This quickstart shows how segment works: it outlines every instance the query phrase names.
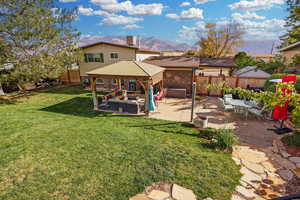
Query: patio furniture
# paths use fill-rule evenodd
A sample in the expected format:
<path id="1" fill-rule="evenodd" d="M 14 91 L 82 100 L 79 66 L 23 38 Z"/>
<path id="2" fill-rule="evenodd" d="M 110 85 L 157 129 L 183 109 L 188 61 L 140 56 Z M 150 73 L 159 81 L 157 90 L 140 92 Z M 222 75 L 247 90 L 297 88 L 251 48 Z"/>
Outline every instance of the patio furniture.
<path id="1" fill-rule="evenodd" d="M 136 101 L 130 101 L 120 100 L 110 99 L 106 104 L 102 104 L 100 105 L 100 109 L 110 111 L 118 112 L 123 113 L 138 114 L 138 113 L 143 111 L 144 108 L 143 103 Z"/>
<path id="2" fill-rule="evenodd" d="M 167 91 L 167 97 L 180 98 L 186 98 L 187 94 L 187 93 L 186 89 L 178 88 L 168 88 Z"/>
<path id="3" fill-rule="evenodd" d="M 225 94 L 223 98 L 231 98 L 232 100 L 233 96 L 232 94 L 231 94 Z"/>
<path id="4" fill-rule="evenodd" d="M 224 100 L 221 98 L 218 99 L 222 102 L 223 107 L 225 111 L 233 111 L 234 110 L 234 106 L 230 105 L 231 104 L 226 104 Z"/>
<path id="5" fill-rule="evenodd" d="M 254 115 L 258 117 L 263 117 L 262 113 L 263 115 L 263 109 L 260 110 L 255 108 L 251 108 L 247 110 L 249 111 L 249 113 Z"/>
<path id="6" fill-rule="evenodd" d="M 244 115 L 246 119 L 248 119 L 249 109 L 248 108 L 243 106 L 235 105 L 234 107 L 234 111 L 237 113 Z"/>

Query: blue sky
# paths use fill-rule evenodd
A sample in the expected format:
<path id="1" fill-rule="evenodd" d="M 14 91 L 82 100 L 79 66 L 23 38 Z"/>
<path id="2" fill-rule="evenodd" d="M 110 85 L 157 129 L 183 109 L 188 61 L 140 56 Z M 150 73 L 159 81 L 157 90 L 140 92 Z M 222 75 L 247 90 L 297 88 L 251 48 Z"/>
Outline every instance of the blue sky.
<path id="1" fill-rule="evenodd" d="M 114 36 L 137 35 L 144 37 L 155 37 L 166 40 L 189 43 L 194 43 L 200 35 L 205 33 L 205 23 L 216 23 L 219 27 L 232 22 L 237 22 L 245 29 L 246 33 L 245 38 L 259 40 L 276 39 L 284 33 L 284 20 L 287 15 L 285 0 L 59 0 L 59 7 L 71 8 L 78 7 L 78 20 L 74 22 L 75 27 L 81 32 L 83 36 Z"/>

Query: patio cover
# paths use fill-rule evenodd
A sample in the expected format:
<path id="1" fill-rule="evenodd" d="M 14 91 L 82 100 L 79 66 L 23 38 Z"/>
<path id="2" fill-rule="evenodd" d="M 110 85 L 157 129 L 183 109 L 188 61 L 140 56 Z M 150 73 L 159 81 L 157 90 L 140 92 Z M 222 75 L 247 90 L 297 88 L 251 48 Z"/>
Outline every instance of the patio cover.
<path id="1" fill-rule="evenodd" d="M 165 69 L 161 67 L 154 65 L 146 63 L 134 61 L 122 61 L 112 64 L 87 72 L 88 75 L 91 79 L 91 86 L 93 95 L 94 109 L 97 110 L 98 108 L 98 100 L 96 94 L 96 78 L 108 78 L 117 79 L 119 84 L 121 90 L 121 80 L 123 79 L 136 80 L 144 88 L 145 92 L 145 107 L 148 108 L 149 102 L 149 87 L 154 84 L 159 83 L 163 84 L 163 73 Z M 149 110 L 145 109 L 146 114 L 149 115 Z"/>
<path id="2" fill-rule="evenodd" d="M 162 77 L 156 77 L 163 74 L 164 68 L 154 65 L 146 63 L 134 61 L 121 61 L 116 63 L 105 66 L 91 71 L 86 73 L 90 76 L 88 77 L 103 78 L 129 79 L 146 80 L 152 80 L 152 84 L 155 84 L 162 80 Z"/>

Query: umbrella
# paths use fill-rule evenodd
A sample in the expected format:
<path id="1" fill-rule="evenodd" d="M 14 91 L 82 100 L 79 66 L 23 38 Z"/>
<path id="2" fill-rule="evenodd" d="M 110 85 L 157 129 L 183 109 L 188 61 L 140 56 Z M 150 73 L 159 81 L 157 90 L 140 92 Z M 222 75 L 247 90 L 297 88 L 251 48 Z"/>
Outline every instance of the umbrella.
<path id="1" fill-rule="evenodd" d="M 153 88 L 152 84 L 149 88 L 149 111 L 154 111 L 155 109 L 154 97 L 153 92 Z"/>
<path id="2" fill-rule="evenodd" d="M 269 80 L 269 82 L 277 83 L 282 82 L 282 79 L 271 79 L 273 80 Z"/>

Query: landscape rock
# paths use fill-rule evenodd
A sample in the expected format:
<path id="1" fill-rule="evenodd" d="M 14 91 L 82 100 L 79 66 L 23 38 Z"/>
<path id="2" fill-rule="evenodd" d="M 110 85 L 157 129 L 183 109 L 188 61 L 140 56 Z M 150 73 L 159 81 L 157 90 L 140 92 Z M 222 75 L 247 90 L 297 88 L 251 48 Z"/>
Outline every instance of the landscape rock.
<path id="1" fill-rule="evenodd" d="M 238 165 L 241 165 L 241 163 L 240 159 L 236 158 L 237 157 L 232 157 L 233 161 Z"/>
<path id="2" fill-rule="evenodd" d="M 300 163 L 300 157 L 291 157 L 288 159 L 294 163 Z"/>
<path id="3" fill-rule="evenodd" d="M 279 155 L 275 154 L 274 156 L 273 154 L 273 158 L 276 163 L 283 168 L 290 169 L 292 170 L 296 168 L 295 164 L 287 159 L 283 158 Z"/>
<path id="4" fill-rule="evenodd" d="M 234 151 L 234 156 L 239 158 L 244 161 L 244 160 L 249 162 L 256 163 L 260 163 L 268 160 L 268 159 L 265 154 L 265 153 L 255 150 L 248 148 L 236 148 Z"/>
<path id="5" fill-rule="evenodd" d="M 193 191 L 182 187 L 176 184 L 173 184 L 172 191 L 172 197 L 176 200 L 196 200 L 197 198 L 195 194 L 194 195 Z"/>
<path id="6" fill-rule="evenodd" d="M 148 195 L 143 194 L 139 194 L 129 199 L 130 200 L 151 200 L 146 196 Z"/>
<path id="7" fill-rule="evenodd" d="M 278 173 L 284 180 L 288 181 L 292 180 L 294 175 L 293 174 L 290 170 L 279 170 Z"/>
<path id="8" fill-rule="evenodd" d="M 153 190 L 153 192 L 152 190 L 148 196 L 150 198 L 154 200 L 164 200 L 170 196 L 169 193 L 164 192 L 159 190 Z"/>

